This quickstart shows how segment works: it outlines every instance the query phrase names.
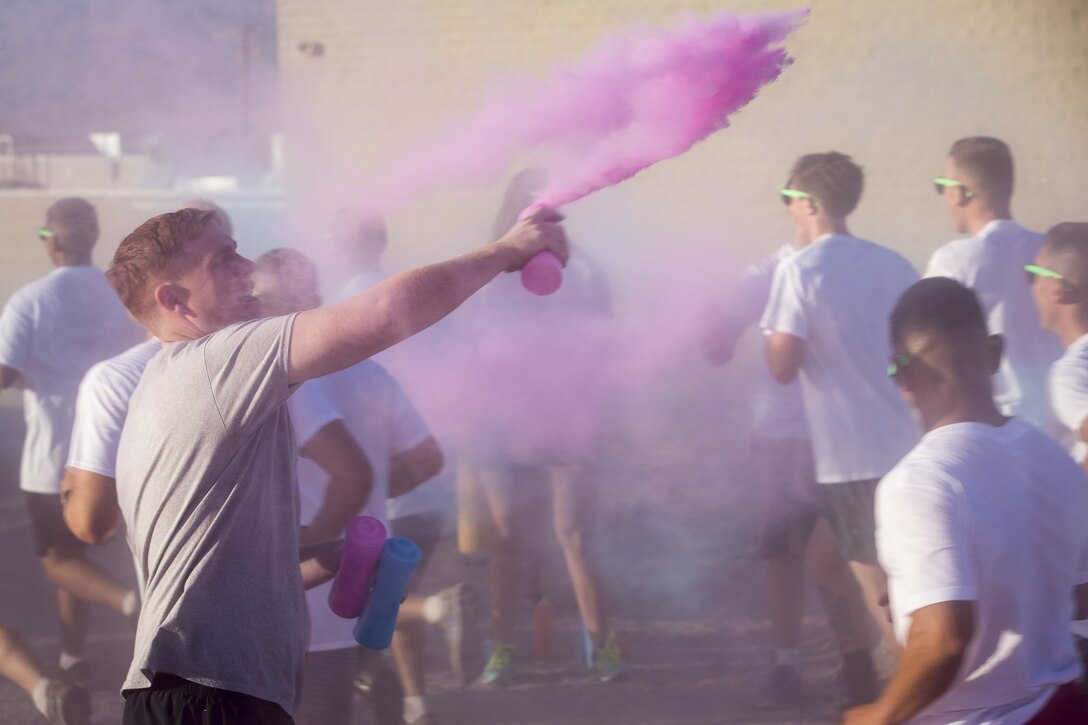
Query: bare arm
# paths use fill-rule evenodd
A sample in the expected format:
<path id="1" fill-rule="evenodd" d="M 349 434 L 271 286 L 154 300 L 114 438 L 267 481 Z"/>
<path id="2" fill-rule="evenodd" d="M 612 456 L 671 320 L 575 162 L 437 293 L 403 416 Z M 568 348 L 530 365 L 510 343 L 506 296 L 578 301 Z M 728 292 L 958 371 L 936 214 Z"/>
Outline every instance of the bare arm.
<path id="1" fill-rule="evenodd" d="M 422 442 L 409 450 L 392 456 L 390 464 L 389 496 L 396 497 L 405 494 L 432 478 L 440 472 L 444 463 L 444 457 L 436 439 L 429 437 Z"/>
<path id="2" fill-rule="evenodd" d="M 803 339 L 784 332 L 773 332 L 768 336 L 766 346 L 766 357 L 770 371 L 775 380 L 784 385 L 794 381 L 798 375 L 803 359 L 805 343 Z"/>
<path id="3" fill-rule="evenodd" d="M 289 382 L 297 383 L 347 368 L 425 329 L 450 313 L 501 272 L 518 270 L 539 251 L 552 251 L 565 262 L 568 255 L 566 240 L 558 221 L 562 218 L 552 210 L 540 209 L 530 217 L 521 221 L 499 241 L 477 251 L 398 275 L 360 294 L 333 305 L 299 313 L 294 322 L 289 349 Z"/>
<path id="4" fill-rule="evenodd" d="M 339 569 L 343 547 L 343 539 L 337 539 L 317 542 L 301 546 L 299 552 L 301 578 L 305 589 L 311 589 L 332 579 Z"/>
<path id="5" fill-rule="evenodd" d="M 329 480 L 321 506 L 308 526 L 303 527 L 300 537 L 303 544 L 341 537 L 348 521 L 362 509 L 372 492 L 374 483 L 373 470 L 367 457 L 350 433 L 342 420 L 336 420 L 323 427 L 299 448 L 300 455 L 317 463 L 328 476 Z"/>
<path id="6" fill-rule="evenodd" d="M 974 634 L 975 619 L 973 602 L 951 601 L 934 604 L 913 612 L 908 639 L 897 669 L 881 697 L 875 703 L 850 710 L 843 716 L 843 725 L 892 725 L 905 722 L 916 715 L 947 691 L 952 685 L 960 669 L 968 646 Z"/>
<path id="7" fill-rule="evenodd" d="M 76 537 L 88 544 L 104 544 L 115 535 L 120 518 L 115 479 L 98 473 L 76 468 L 67 468 L 61 483 L 61 497 L 66 524 Z"/>
<path id="8" fill-rule="evenodd" d="M 1081 584 L 1076 586 L 1074 590 L 1075 600 L 1075 614 L 1074 619 L 1078 621 L 1088 619 L 1088 584 Z"/>

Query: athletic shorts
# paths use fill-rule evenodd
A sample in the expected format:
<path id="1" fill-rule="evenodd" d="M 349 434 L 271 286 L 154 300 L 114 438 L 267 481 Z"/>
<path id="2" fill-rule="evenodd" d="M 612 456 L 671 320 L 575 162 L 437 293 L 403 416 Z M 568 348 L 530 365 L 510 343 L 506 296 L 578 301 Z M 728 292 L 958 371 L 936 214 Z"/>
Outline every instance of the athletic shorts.
<path id="1" fill-rule="evenodd" d="M 64 519 L 61 499 L 59 494 L 47 494 L 24 491 L 25 498 L 36 544 L 36 552 L 39 557 L 44 557 L 52 551 L 70 558 L 81 556 L 85 550 L 86 544 L 78 539 L 69 529 Z"/>
<path id="2" fill-rule="evenodd" d="M 393 535 L 411 539 L 421 550 L 421 558 L 409 582 L 408 593 L 414 593 L 416 589 L 416 583 L 421 580 L 437 547 L 445 528 L 446 515 L 445 511 L 429 511 L 393 519 L 391 523 Z"/>
<path id="3" fill-rule="evenodd" d="M 758 557 L 765 559 L 775 559 L 804 552 L 817 520 L 823 513 L 822 487 L 816 481 L 813 455 L 810 441 L 803 439 L 774 439 L 757 437 L 752 440 L 752 458 L 753 484 L 759 487 L 760 525 L 757 546 Z"/>
<path id="4" fill-rule="evenodd" d="M 124 691 L 123 725 L 238 725 L 251 723 L 265 725 L 293 725 L 293 718 L 277 704 L 253 696 L 194 683 L 170 674 L 156 674 L 150 687 Z"/>
<path id="5" fill-rule="evenodd" d="M 875 536 L 875 493 L 878 479 L 830 484 L 821 484 L 825 497 L 828 518 L 836 535 L 842 555 L 846 560 L 875 565 L 878 564 Z"/>

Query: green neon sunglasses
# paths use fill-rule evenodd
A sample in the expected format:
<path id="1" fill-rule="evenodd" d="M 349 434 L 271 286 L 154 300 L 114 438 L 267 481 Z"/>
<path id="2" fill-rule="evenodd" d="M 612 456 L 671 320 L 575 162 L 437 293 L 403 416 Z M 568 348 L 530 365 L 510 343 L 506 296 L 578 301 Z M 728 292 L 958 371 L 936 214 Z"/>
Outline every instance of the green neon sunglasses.
<path id="1" fill-rule="evenodd" d="M 815 197 L 809 193 L 798 190 L 788 188 L 784 188 L 779 191 L 783 204 L 788 206 L 792 199 L 802 199 L 806 198 L 815 200 Z"/>
<path id="2" fill-rule="evenodd" d="M 895 377 L 906 367 L 911 363 L 911 358 L 903 354 L 897 354 L 890 355 L 889 364 L 886 370 L 888 377 Z"/>
<path id="3" fill-rule="evenodd" d="M 970 198 L 974 196 L 974 192 L 972 191 L 962 182 L 944 177 L 936 177 L 933 181 L 937 195 L 943 195 L 945 188 L 954 187 L 963 187 L 966 198 Z"/>
<path id="4" fill-rule="evenodd" d="M 1032 264 L 1024 265 L 1024 269 L 1027 275 L 1028 285 L 1033 284 L 1036 277 L 1059 280 L 1063 283 L 1063 289 L 1066 291 L 1072 291 L 1073 287 L 1063 275 L 1053 270 Z"/>
<path id="5" fill-rule="evenodd" d="M 57 235 L 52 231 L 45 228 L 40 228 L 36 231 L 39 240 L 43 241 L 53 238 Z"/>

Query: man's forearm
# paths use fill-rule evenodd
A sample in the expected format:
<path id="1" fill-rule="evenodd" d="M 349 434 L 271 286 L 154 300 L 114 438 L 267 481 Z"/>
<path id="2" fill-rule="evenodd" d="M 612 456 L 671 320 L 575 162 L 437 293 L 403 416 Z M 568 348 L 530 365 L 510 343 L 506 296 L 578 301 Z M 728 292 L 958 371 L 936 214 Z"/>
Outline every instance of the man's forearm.
<path id="1" fill-rule="evenodd" d="M 398 275 L 362 293 L 337 304 L 299 313 L 292 329 L 290 357 L 290 382 L 295 383 L 326 375 L 351 366 L 425 329 L 446 316 L 499 274 L 515 263 L 515 258 L 498 244 L 484 249 Z"/>
<path id="2" fill-rule="evenodd" d="M 964 624 L 955 631 L 949 627 L 933 627 L 923 618 L 916 617 L 896 671 L 882 695 L 871 708 L 881 715 L 880 723 L 903 723 L 916 715 L 946 692 L 953 684 L 963 661 L 973 628 L 973 621 Z M 974 616 L 958 610 L 954 615 L 960 620 Z M 952 604 L 970 606 L 959 602 Z"/>

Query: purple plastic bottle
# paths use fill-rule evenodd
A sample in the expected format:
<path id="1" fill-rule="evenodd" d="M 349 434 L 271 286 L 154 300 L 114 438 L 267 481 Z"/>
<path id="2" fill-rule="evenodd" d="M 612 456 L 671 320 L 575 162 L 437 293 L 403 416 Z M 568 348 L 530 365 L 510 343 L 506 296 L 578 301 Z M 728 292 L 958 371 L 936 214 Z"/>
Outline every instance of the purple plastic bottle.
<path id="1" fill-rule="evenodd" d="M 378 519 L 368 516 L 357 516 L 350 520 L 346 528 L 344 548 L 341 565 L 333 582 L 328 598 L 330 610 L 338 616 L 347 619 L 357 618 L 362 611 L 369 593 L 372 574 L 380 556 L 387 534 L 384 524 Z"/>

